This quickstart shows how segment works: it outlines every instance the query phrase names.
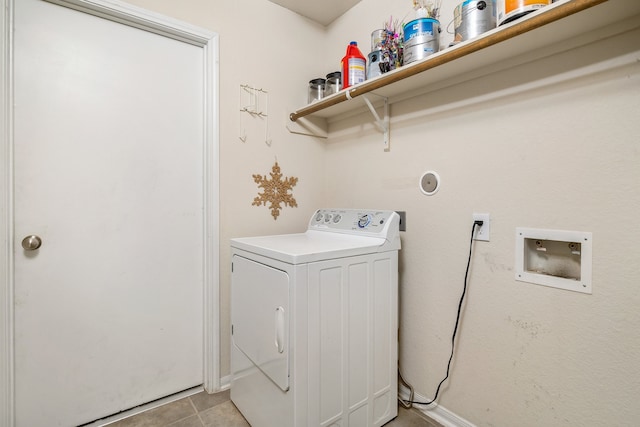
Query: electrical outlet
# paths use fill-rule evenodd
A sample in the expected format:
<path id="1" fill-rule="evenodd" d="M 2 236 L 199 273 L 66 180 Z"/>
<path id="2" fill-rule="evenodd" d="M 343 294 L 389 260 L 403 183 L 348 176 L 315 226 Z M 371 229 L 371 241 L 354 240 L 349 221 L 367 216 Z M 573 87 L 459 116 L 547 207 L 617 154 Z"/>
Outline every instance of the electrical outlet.
<path id="1" fill-rule="evenodd" d="M 473 213 L 472 217 L 474 222 L 477 221 L 483 221 L 483 226 L 475 226 L 475 229 L 473 239 L 480 241 L 490 241 L 490 213 Z"/>
<path id="2" fill-rule="evenodd" d="M 399 231 L 406 231 L 406 212 L 404 211 L 396 211 L 396 213 L 400 216 L 399 227 Z"/>

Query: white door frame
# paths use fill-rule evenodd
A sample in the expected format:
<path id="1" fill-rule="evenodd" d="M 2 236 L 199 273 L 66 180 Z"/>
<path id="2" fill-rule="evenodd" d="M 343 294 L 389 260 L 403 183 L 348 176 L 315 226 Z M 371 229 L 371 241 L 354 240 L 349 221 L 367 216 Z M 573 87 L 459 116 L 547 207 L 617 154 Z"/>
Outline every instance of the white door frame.
<path id="1" fill-rule="evenodd" d="M 117 0 L 45 0 L 188 43 L 203 48 L 205 87 L 203 114 L 205 146 L 203 154 L 204 246 L 204 338 L 204 362 L 203 383 L 206 390 L 212 392 L 220 390 L 219 347 L 219 163 L 219 99 L 219 40 L 217 34 L 127 4 Z M 13 125 L 14 83 L 13 68 L 13 24 L 14 2 L 20 0 L 0 0 L 0 231 L 0 427 L 13 427 L 15 422 L 14 369 L 14 319 L 13 315 L 14 273 L 13 245 L 15 240 L 14 229 L 13 146 L 14 142 Z"/>

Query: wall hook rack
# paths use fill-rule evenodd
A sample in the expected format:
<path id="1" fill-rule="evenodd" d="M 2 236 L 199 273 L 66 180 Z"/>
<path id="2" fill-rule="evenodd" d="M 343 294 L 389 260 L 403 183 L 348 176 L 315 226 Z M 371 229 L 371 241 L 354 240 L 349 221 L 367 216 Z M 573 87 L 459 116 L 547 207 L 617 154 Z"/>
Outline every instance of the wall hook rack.
<path id="1" fill-rule="evenodd" d="M 246 142 L 247 138 L 247 133 L 243 121 L 243 113 L 248 114 L 253 118 L 257 118 L 264 119 L 265 123 L 265 135 L 264 140 L 267 145 L 271 147 L 271 140 L 269 136 L 268 117 L 268 92 L 261 88 L 256 88 L 246 84 L 240 84 L 240 91 L 239 100 L 240 104 L 239 133 L 239 138 L 242 142 Z"/>

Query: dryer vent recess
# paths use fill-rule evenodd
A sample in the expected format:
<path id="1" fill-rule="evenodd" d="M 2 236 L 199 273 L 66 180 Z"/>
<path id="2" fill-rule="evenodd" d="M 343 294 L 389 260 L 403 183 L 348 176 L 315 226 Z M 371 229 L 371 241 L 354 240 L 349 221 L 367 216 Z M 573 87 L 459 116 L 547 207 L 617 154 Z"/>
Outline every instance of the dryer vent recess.
<path id="1" fill-rule="evenodd" d="M 404 211 L 395 211 L 399 216 L 400 217 L 399 224 L 399 231 L 406 231 L 406 212 Z"/>
<path id="2" fill-rule="evenodd" d="M 421 177 L 419 181 L 419 187 L 421 192 L 426 195 L 431 196 L 437 193 L 440 187 L 441 182 L 440 177 L 435 171 L 426 171 Z"/>

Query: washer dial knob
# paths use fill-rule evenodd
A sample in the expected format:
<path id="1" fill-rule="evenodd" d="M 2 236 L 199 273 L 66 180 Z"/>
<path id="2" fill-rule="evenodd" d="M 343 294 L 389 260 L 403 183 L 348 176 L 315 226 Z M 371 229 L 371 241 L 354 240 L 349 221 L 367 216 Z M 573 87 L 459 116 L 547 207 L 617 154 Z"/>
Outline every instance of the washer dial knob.
<path id="1" fill-rule="evenodd" d="M 371 219 L 370 215 L 366 214 L 363 214 L 359 216 L 358 221 L 358 227 L 360 228 L 364 228 L 370 224 Z"/>

